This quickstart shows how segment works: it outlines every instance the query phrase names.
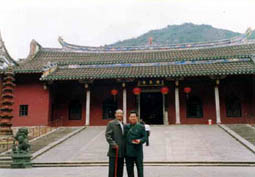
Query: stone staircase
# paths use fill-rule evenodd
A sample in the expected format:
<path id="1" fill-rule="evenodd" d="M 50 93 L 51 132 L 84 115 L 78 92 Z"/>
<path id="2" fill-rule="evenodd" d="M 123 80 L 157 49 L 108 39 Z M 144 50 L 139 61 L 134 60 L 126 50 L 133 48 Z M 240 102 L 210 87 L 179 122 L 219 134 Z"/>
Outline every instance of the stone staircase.
<path id="1" fill-rule="evenodd" d="M 30 141 L 31 149 L 31 154 L 33 154 L 41 150 L 51 144 L 59 140 L 60 139 L 62 139 L 76 131 L 82 128 L 80 127 L 61 127 L 45 135 L 43 135 L 34 139 Z M 0 156 L 0 168 L 9 168 L 12 160 L 11 159 L 11 151 L 6 151 L 8 152 L 1 153 Z"/>
<path id="2" fill-rule="evenodd" d="M 226 124 L 226 126 L 235 132 L 243 138 L 250 142 L 251 144 L 255 145 L 255 128 L 253 126 L 246 124 Z"/>

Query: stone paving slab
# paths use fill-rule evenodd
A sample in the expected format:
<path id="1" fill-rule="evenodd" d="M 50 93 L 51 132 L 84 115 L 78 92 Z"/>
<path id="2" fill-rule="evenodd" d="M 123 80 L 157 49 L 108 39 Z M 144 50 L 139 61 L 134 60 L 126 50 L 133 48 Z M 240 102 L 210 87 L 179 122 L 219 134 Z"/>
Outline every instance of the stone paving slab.
<path id="1" fill-rule="evenodd" d="M 33 162 L 55 162 L 86 161 L 107 161 L 108 159 L 106 156 L 106 150 L 108 147 L 104 137 L 105 126 L 96 126 L 92 127 L 88 127 L 83 131 L 69 139 L 59 145 L 33 160 Z"/>
<path id="2" fill-rule="evenodd" d="M 147 162 L 216 162 L 218 161 L 223 162 L 255 162 L 255 155 L 245 147 L 216 125 L 209 126 L 207 125 L 172 125 L 170 126 L 151 126 L 152 132 L 150 139 L 150 146 L 144 146 L 144 161 Z M 107 162 L 108 160 L 106 155 L 108 147 L 104 136 L 105 126 L 99 127 L 89 127 L 85 130 L 40 156 L 33 161 L 38 163 L 63 162 Z"/>
<path id="3" fill-rule="evenodd" d="M 144 148 L 145 161 L 207 161 L 227 161 L 225 162 L 234 161 L 238 161 L 242 162 L 249 161 L 255 161 L 255 155 L 237 141 L 216 125 L 209 126 L 207 125 L 176 125 L 172 126 L 159 127 L 159 126 L 152 127 L 152 135 L 150 139 L 151 146 Z"/>
<path id="4" fill-rule="evenodd" d="M 172 166 L 156 167 L 146 166 L 144 169 L 144 176 L 147 177 L 254 177 L 255 171 L 255 167 L 170 167 Z M 67 167 L 65 168 L 42 168 L 20 169 L 0 169 L 0 176 L 3 177 L 103 177 L 107 176 L 108 167 Z M 124 170 L 124 177 L 127 177 L 126 170 Z"/>

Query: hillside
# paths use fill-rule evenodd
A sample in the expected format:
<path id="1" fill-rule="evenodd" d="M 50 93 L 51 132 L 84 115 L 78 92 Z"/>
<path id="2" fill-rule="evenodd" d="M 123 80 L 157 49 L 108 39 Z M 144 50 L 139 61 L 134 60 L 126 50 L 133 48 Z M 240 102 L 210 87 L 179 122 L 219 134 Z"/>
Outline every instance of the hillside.
<path id="1" fill-rule="evenodd" d="M 242 35 L 241 33 L 233 32 L 233 31 L 215 28 L 209 25 L 197 25 L 190 23 L 185 23 L 181 25 L 169 25 L 166 27 L 161 29 L 153 30 L 150 31 L 135 38 L 125 40 L 116 42 L 116 43 L 109 45 L 114 47 L 121 46 L 138 46 L 147 45 L 148 43 L 149 38 L 152 37 L 152 40 L 153 44 L 167 45 L 170 44 L 184 43 L 203 42 L 219 40 L 223 39 L 227 39 Z M 249 37 L 254 39 L 255 37 L 255 31 L 253 31 L 252 35 Z"/>

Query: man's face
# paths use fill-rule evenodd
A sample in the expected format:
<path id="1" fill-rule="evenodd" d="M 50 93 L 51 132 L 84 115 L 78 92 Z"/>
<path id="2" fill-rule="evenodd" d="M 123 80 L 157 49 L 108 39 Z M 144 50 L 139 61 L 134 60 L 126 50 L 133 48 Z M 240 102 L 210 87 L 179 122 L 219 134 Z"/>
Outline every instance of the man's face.
<path id="1" fill-rule="evenodd" d="M 123 119 L 123 112 L 119 112 L 121 111 L 115 113 L 116 120 L 117 119 L 120 121 L 124 120 Z"/>
<path id="2" fill-rule="evenodd" d="M 129 117 L 129 120 L 130 124 L 136 124 L 138 120 L 137 117 L 136 113 L 131 113 Z"/>

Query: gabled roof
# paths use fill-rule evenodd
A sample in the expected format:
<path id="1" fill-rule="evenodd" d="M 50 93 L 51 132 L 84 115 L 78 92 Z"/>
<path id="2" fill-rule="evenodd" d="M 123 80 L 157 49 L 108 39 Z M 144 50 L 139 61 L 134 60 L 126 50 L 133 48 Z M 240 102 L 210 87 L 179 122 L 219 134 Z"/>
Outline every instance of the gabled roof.
<path id="1" fill-rule="evenodd" d="M 48 71 L 41 79 L 42 80 L 85 79 L 128 78 L 151 77 L 168 77 L 191 76 L 220 75 L 243 74 L 255 74 L 255 66 L 253 61 L 251 58 L 255 53 L 255 42 L 253 41 L 225 44 L 227 45 L 216 45 L 213 47 L 185 48 L 175 49 L 155 49 L 128 51 L 112 51 L 114 50 L 104 51 L 100 50 L 96 51 L 83 51 L 74 49 L 67 46 L 60 48 L 44 48 L 39 44 L 33 40 L 30 47 L 30 54 L 27 59 L 14 68 L 16 73 L 43 73 L 44 71 Z M 54 65 L 54 70 L 49 71 L 52 65 Z"/>

